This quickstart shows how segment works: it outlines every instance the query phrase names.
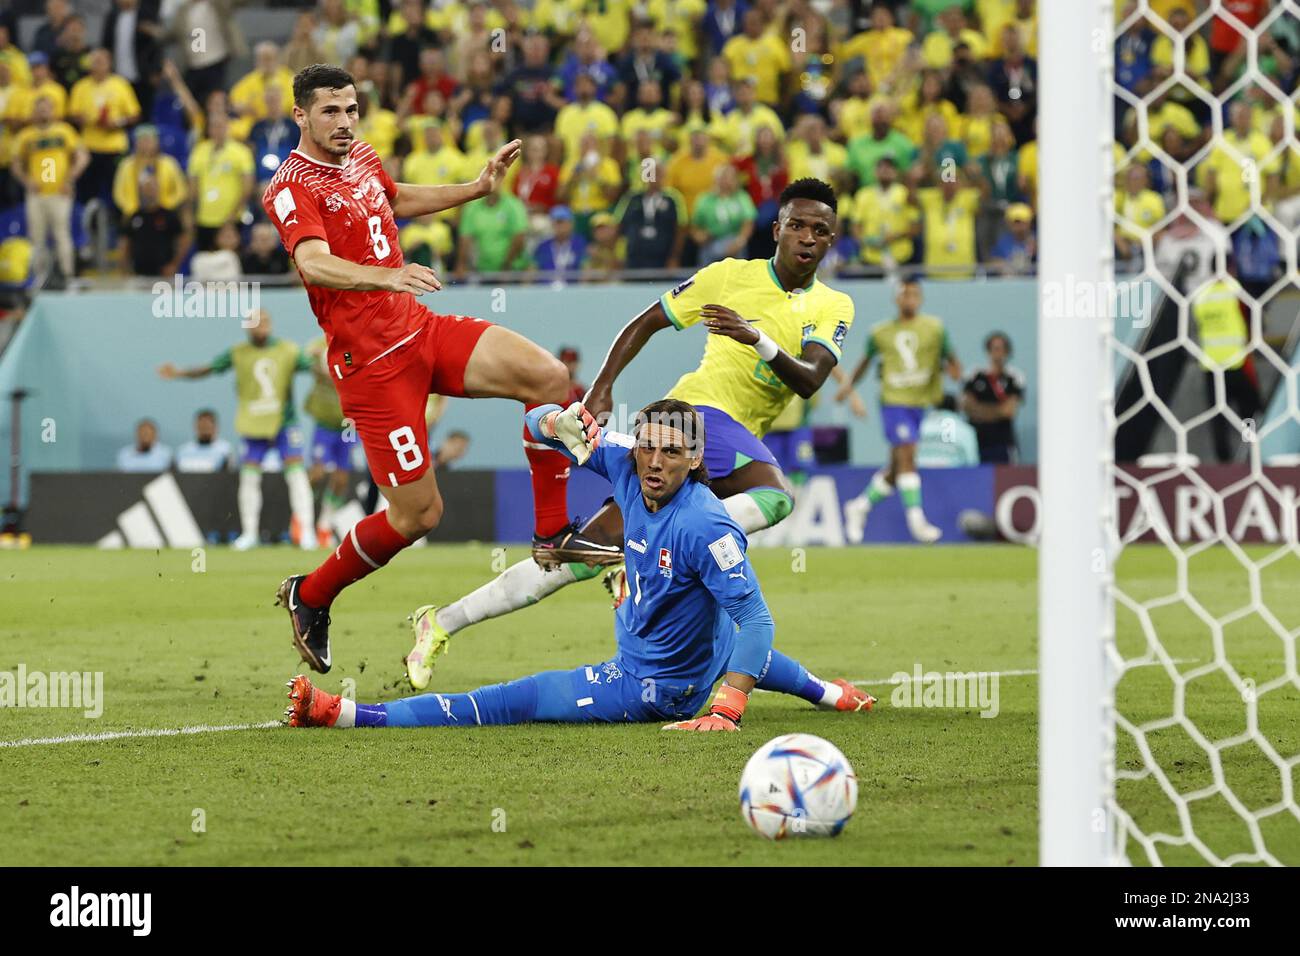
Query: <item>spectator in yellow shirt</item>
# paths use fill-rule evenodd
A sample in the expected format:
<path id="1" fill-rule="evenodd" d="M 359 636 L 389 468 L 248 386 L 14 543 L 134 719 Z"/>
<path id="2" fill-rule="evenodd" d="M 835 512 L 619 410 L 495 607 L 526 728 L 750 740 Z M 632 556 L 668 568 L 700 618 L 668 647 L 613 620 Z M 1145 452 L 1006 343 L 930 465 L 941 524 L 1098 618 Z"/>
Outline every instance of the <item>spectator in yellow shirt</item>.
<path id="1" fill-rule="evenodd" d="M 908 188 L 899 181 L 899 170 L 892 157 L 883 155 L 875 165 L 875 182 L 859 190 L 855 197 L 851 216 L 855 236 L 859 242 L 861 262 L 886 268 L 910 262 L 914 255 L 914 240 L 920 232 L 920 213 L 910 198 Z"/>
<path id="2" fill-rule="evenodd" d="M 1135 162 L 1123 172 L 1124 188 L 1115 197 L 1115 209 L 1118 216 L 1125 221 L 1116 224 L 1115 235 L 1116 257 L 1122 260 L 1140 258 L 1143 253 L 1143 238 L 1149 236 L 1153 245 L 1159 234 L 1152 232 L 1152 227 L 1166 216 L 1166 205 L 1161 195 L 1149 188 L 1149 175 L 1146 165 Z"/>
<path id="3" fill-rule="evenodd" d="M 445 134 L 442 125 L 435 121 L 424 127 L 422 131 L 423 150 L 410 154 L 403 163 L 402 174 L 404 181 L 422 185 L 443 185 L 475 178 L 477 171 L 470 173 L 468 159 Z M 442 221 L 456 221 L 460 207 L 453 207 L 433 214 L 434 219 Z"/>
<path id="4" fill-rule="evenodd" d="M 950 66 L 953 58 L 953 47 L 959 42 L 965 42 L 976 59 L 985 59 L 988 55 L 988 46 L 983 36 L 977 31 L 968 27 L 965 14 L 960 5 L 955 4 L 943 10 L 937 17 L 939 28 L 928 34 L 922 44 L 922 58 L 926 67 L 935 70 L 942 70 Z"/>
<path id="5" fill-rule="evenodd" d="M 11 174 L 25 188 L 27 228 L 39 266 L 46 260 L 48 239 L 53 236 L 59 268 L 65 280 L 75 276 L 71 227 L 72 199 L 76 180 L 85 170 L 89 161 L 87 152 L 75 130 L 67 123 L 54 118 L 53 105 L 49 98 L 41 96 L 36 100 L 34 120 L 18 134 L 15 140 Z"/>
<path id="6" fill-rule="evenodd" d="M 679 120 L 676 114 L 662 106 L 663 94 L 659 82 L 647 81 L 640 83 L 637 93 L 638 107 L 628 111 L 622 118 L 620 132 L 626 143 L 631 144 L 642 130 L 648 130 L 657 144 L 665 144 L 673 128 L 678 124 Z"/>
<path id="7" fill-rule="evenodd" d="M 960 177 L 944 178 L 938 186 L 918 190 L 916 196 L 923 215 L 924 233 L 924 262 L 928 278 L 944 280 L 968 279 L 973 277 L 976 260 L 975 222 L 980 198 L 978 189 L 962 185 Z"/>
<path id="8" fill-rule="evenodd" d="M 90 54 L 90 74 L 80 80 L 71 89 L 68 110 L 69 118 L 80 127 L 83 141 L 90 155 L 89 165 L 78 183 L 78 200 L 84 202 L 94 198 L 109 202 L 114 173 L 118 162 L 127 151 L 129 142 L 126 130 L 140 119 L 140 106 L 133 88 L 126 79 L 111 72 L 111 58 L 108 50 L 100 48 Z"/>
<path id="9" fill-rule="evenodd" d="M 597 2 L 584 2 L 577 4 L 581 9 L 582 22 L 591 30 L 599 44 L 607 51 L 618 51 L 623 49 L 627 43 L 630 30 L 631 10 L 632 5 L 631 0 L 597 0 Z"/>
<path id="10" fill-rule="evenodd" d="M 44 52 L 32 52 L 28 58 L 31 71 L 31 86 L 17 88 L 8 100 L 7 106 L 1 115 L 15 128 L 33 121 L 36 97 L 45 96 L 51 100 L 54 119 L 63 119 L 66 113 L 67 93 L 61 84 L 55 81 L 49 66 L 49 58 Z"/>
<path id="11" fill-rule="evenodd" d="M 912 31 L 896 26 L 893 10 L 884 3 L 877 3 L 871 8 L 870 19 L 871 27 L 840 45 L 836 53 L 836 62 L 842 76 L 858 67 L 852 61 L 861 60 L 860 64 L 869 74 L 872 86 L 883 89 L 893 89 L 898 80 L 905 54 L 914 39 Z"/>
<path id="12" fill-rule="evenodd" d="M 173 157 L 161 152 L 158 131 L 152 124 L 142 124 L 135 129 L 133 152 L 124 158 L 117 168 L 113 188 L 113 201 L 123 219 L 133 216 L 140 209 L 139 181 L 148 176 L 158 184 L 158 206 L 168 210 L 177 210 L 187 198 L 187 186 L 184 171 Z"/>
<path id="13" fill-rule="evenodd" d="M 845 147 L 831 140 L 825 120 L 818 114 L 805 114 L 796 121 L 786 148 L 790 182 L 805 178 L 815 178 L 829 183 L 835 170 L 845 167 L 848 161 L 848 153 Z"/>
<path id="14" fill-rule="evenodd" d="M 1224 131 L 1223 140 L 1197 168 L 1198 181 L 1211 200 L 1216 217 L 1225 224 L 1230 224 L 1250 209 L 1252 201 L 1252 182 L 1261 189 L 1268 176 L 1275 172 L 1278 162 L 1266 159 L 1273 146 L 1268 137 L 1252 128 L 1252 111 L 1247 103 L 1239 100 L 1232 103 L 1229 113 L 1231 128 Z"/>
<path id="15" fill-rule="evenodd" d="M 987 154 L 991 144 L 994 126 L 1006 123 L 997 109 L 995 96 L 989 86 L 982 84 L 970 89 L 966 111 L 960 118 L 960 137 L 965 145 L 969 159 L 974 161 Z"/>
<path id="16" fill-rule="evenodd" d="M 905 100 L 902 112 L 893 124 L 906 135 L 916 146 L 922 142 L 926 123 L 931 116 L 938 115 L 943 117 L 949 130 L 959 130 L 961 126 L 961 116 L 953 103 L 944 97 L 944 84 L 940 74 L 933 70 L 925 70 L 918 91 Z"/>
<path id="17" fill-rule="evenodd" d="M 208 138 L 198 143 L 190 154 L 188 166 L 190 192 L 194 199 L 197 248 L 201 251 L 211 251 L 217 233 L 223 225 L 238 218 L 244 210 L 254 186 L 254 159 L 248 147 L 229 137 L 229 119 L 223 112 L 209 114 L 207 125 Z"/>
<path id="18" fill-rule="evenodd" d="M 717 169 L 728 162 L 728 156 L 714 146 L 706 128 L 697 127 L 690 132 L 688 145 L 674 155 L 668 163 L 666 172 L 668 188 L 675 191 L 684 198 L 688 218 L 693 212 L 697 198 L 713 186 Z"/>
<path id="19" fill-rule="evenodd" d="M 255 46 L 255 68 L 236 83 L 230 91 L 230 106 L 237 118 L 231 123 L 230 136 L 245 142 L 251 129 L 257 121 L 267 118 L 266 99 L 267 88 L 274 86 L 282 91 L 282 103 L 293 103 L 293 74 L 281 64 L 279 48 L 274 42 L 264 41 Z"/>
<path id="20" fill-rule="evenodd" d="M 727 114 L 715 117 L 710 126 L 710 131 L 719 145 L 734 157 L 742 158 L 753 153 L 754 137 L 759 127 L 768 125 L 776 134 L 779 141 L 785 138 L 784 124 L 772 109 L 757 101 L 756 82 L 753 77 L 745 77 L 738 81 L 734 86 L 735 107 Z"/>
<path id="21" fill-rule="evenodd" d="M 612 209 L 622 190 L 622 177 L 618 163 L 604 152 L 600 139 L 593 133 L 588 132 L 581 138 L 577 155 L 567 160 L 561 171 L 561 187 L 560 200 L 574 212 L 577 230 L 587 239 L 590 235 L 590 221 L 594 214 Z"/>
<path id="22" fill-rule="evenodd" d="M 791 68 L 789 51 L 783 41 L 764 32 L 764 14 L 756 8 L 750 8 L 744 14 L 743 33 L 729 39 L 723 47 L 721 55 L 728 63 L 733 77 L 753 77 L 756 82 L 756 93 L 758 101 L 773 107 L 781 105 L 781 77 Z"/>
<path id="23" fill-rule="evenodd" d="M 873 83 L 867 71 L 859 68 L 848 74 L 846 97 L 832 101 L 831 111 L 842 139 L 846 142 L 870 130 L 872 113 L 879 106 L 884 105 L 893 110 L 892 102 L 889 97 L 873 92 Z"/>
<path id="24" fill-rule="evenodd" d="M 699 54 L 698 39 L 698 26 L 707 9 L 706 0 L 649 0 L 646 6 L 647 12 L 658 30 L 670 32 L 676 37 L 678 52 L 685 62 L 694 62 Z"/>
<path id="25" fill-rule="evenodd" d="M 580 72 L 574 82 L 575 100 L 560 109 L 557 115 L 554 128 L 563 145 L 564 153 L 563 159 L 566 163 L 579 154 L 581 139 L 588 133 L 593 133 L 604 142 L 619 134 L 620 127 L 618 117 L 610 107 L 597 99 L 598 86 L 595 79 L 588 72 Z"/>
<path id="26" fill-rule="evenodd" d="M 1177 5 L 1169 11 L 1169 24 L 1175 31 L 1183 36 L 1184 54 L 1184 65 L 1182 76 L 1207 90 L 1211 90 L 1209 49 L 1206 39 L 1198 32 L 1186 32 L 1191 21 L 1187 9 Z M 1150 55 L 1154 82 L 1158 85 L 1172 75 L 1174 67 L 1175 43 L 1162 32 L 1157 32 L 1151 46 Z M 1170 95 L 1178 102 L 1193 109 L 1197 109 L 1200 101 L 1185 85 L 1177 84 L 1170 91 Z"/>

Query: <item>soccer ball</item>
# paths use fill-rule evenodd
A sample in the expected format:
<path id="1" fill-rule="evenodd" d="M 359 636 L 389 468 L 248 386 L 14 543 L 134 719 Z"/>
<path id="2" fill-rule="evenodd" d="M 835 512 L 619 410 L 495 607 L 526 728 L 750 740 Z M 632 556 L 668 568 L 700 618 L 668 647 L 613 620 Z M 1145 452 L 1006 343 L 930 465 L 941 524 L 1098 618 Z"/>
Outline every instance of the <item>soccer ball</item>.
<path id="1" fill-rule="evenodd" d="M 748 761 L 741 776 L 739 794 L 742 816 L 754 832 L 768 839 L 777 840 L 789 837 L 838 835 L 854 812 L 857 800 L 857 778 L 847 759 L 833 744 L 817 736 L 795 733 L 778 737 L 763 745 Z"/>

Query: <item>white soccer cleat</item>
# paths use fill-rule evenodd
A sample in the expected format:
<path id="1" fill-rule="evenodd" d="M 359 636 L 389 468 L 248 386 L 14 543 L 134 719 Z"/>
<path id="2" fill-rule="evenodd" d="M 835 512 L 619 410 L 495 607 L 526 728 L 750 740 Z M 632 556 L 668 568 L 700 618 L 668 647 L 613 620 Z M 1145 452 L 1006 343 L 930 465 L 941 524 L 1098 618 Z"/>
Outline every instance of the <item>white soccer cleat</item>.
<path id="1" fill-rule="evenodd" d="M 942 531 L 928 522 L 923 513 L 919 511 L 908 513 L 907 520 L 909 530 L 914 540 L 921 543 L 934 543 L 942 537 Z"/>
<path id="2" fill-rule="evenodd" d="M 853 544 L 861 543 L 864 537 L 866 522 L 872 506 L 870 502 L 863 494 L 849 500 L 844 506 L 845 533 L 849 542 Z"/>
<path id="3" fill-rule="evenodd" d="M 252 534 L 242 534 L 231 543 L 231 548 L 236 551 L 246 551 L 254 548 L 258 546 L 260 542 L 257 536 Z"/>

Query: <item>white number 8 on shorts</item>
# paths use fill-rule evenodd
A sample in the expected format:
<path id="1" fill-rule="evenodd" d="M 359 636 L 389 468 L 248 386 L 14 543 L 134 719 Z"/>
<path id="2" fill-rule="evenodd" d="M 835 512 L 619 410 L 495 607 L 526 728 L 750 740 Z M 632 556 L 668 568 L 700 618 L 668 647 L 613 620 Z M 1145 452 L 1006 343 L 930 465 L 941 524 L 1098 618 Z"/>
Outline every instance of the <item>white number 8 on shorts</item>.
<path id="1" fill-rule="evenodd" d="M 397 459 L 403 470 L 410 471 L 420 467 L 424 461 L 424 456 L 416 440 L 415 434 L 410 426 L 404 426 L 389 433 L 390 443 L 397 454 Z"/>

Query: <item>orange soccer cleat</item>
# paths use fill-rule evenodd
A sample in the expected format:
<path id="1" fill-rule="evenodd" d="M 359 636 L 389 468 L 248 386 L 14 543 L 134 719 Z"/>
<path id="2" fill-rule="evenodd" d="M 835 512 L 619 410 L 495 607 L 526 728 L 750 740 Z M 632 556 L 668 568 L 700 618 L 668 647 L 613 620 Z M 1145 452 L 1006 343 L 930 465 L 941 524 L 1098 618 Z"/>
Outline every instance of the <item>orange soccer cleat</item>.
<path id="1" fill-rule="evenodd" d="M 314 687 L 309 679 L 304 675 L 298 675 L 286 684 L 290 689 L 288 696 L 291 703 L 284 713 L 290 727 L 329 727 L 334 725 L 338 718 L 342 698 Z"/>
<path id="2" fill-rule="evenodd" d="M 831 682 L 842 689 L 842 693 L 835 705 L 835 710 L 842 711 L 858 712 L 862 711 L 871 712 L 876 702 L 876 698 L 843 679 L 837 679 Z"/>

